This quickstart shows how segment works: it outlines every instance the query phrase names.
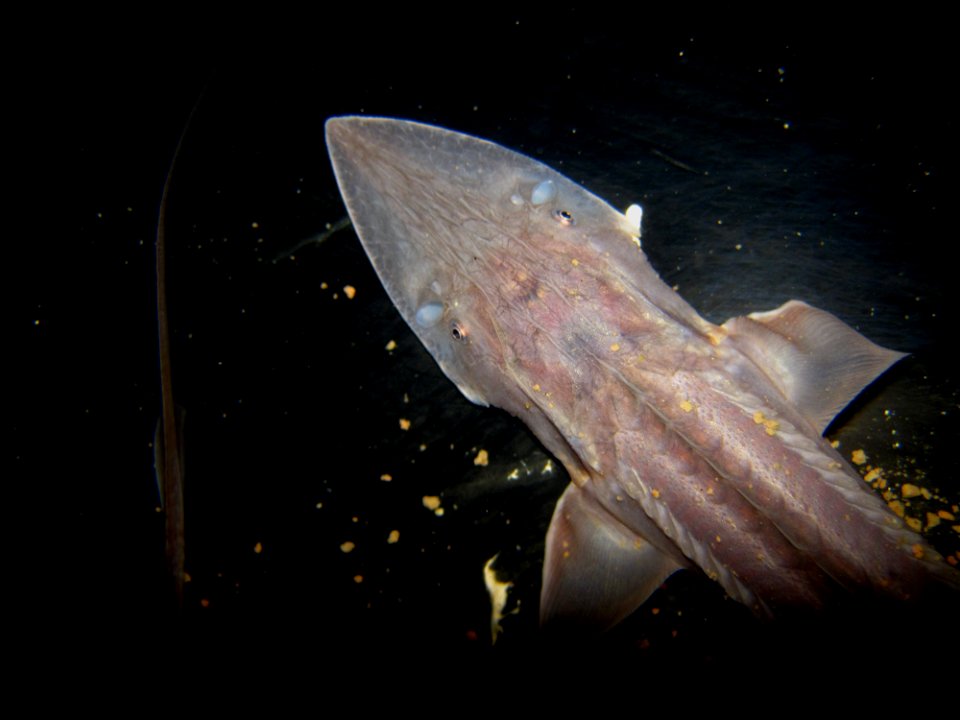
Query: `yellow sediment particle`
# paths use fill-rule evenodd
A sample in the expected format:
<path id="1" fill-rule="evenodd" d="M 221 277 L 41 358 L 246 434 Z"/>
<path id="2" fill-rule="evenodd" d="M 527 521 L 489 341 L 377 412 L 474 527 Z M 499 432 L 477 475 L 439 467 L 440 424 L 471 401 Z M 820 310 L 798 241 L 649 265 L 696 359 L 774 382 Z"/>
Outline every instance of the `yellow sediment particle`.
<path id="1" fill-rule="evenodd" d="M 924 556 L 924 550 L 923 546 L 918 543 L 912 546 L 912 551 L 914 556 L 918 559 L 922 559 Z"/>
<path id="2" fill-rule="evenodd" d="M 392 475 L 388 474 L 389 473 L 385 473 L 380 476 L 380 480 L 385 482 L 389 482 L 393 480 Z"/>
<path id="3" fill-rule="evenodd" d="M 655 498 L 659 498 L 660 496 L 660 491 L 655 488 L 651 490 L 651 495 Z"/>
<path id="4" fill-rule="evenodd" d="M 411 420 L 404 418 L 400 418 L 399 423 L 400 429 L 406 431 L 410 429 L 411 425 Z"/>
<path id="5" fill-rule="evenodd" d="M 898 500 L 892 500 L 888 502 L 888 505 L 893 512 L 897 515 L 902 518 L 904 517 L 904 507 L 902 503 Z"/>
<path id="6" fill-rule="evenodd" d="M 535 392 L 539 392 L 541 391 L 541 387 L 539 383 L 535 383 L 532 388 Z"/>
<path id="7" fill-rule="evenodd" d="M 680 404 L 680 408 L 685 412 L 689 413 L 694 409 L 694 405 L 690 401 L 685 399 Z"/>
<path id="8" fill-rule="evenodd" d="M 908 526 L 909 527 L 916 532 L 920 531 L 922 527 L 922 523 L 920 519 L 914 517 L 909 516 L 905 517 L 905 521 Z"/>
<path id="9" fill-rule="evenodd" d="M 399 540 L 400 534 L 398 530 L 392 530 L 389 534 L 387 540 L 387 544 L 396 544 Z"/>
<path id="10" fill-rule="evenodd" d="M 926 523 L 925 530 L 928 530 L 939 525 L 940 523 L 940 517 L 936 513 L 928 512 L 926 514 Z"/>
<path id="11" fill-rule="evenodd" d="M 574 258 L 572 260 L 571 258 L 571 263 L 574 267 L 578 267 L 580 265 L 580 261 L 578 259 Z"/>
<path id="12" fill-rule="evenodd" d="M 921 494 L 926 500 L 928 500 L 932 499 L 932 495 L 931 491 L 927 488 L 926 487 L 922 487 L 920 488 Z"/>
<path id="13" fill-rule="evenodd" d="M 936 513 L 940 519 L 951 521 L 955 520 L 955 515 L 946 510 L 941 509 Z"/>
<path id="14" fill-rule="evenodd" d="M 715 346 L 720 344 L 720 342 L 725 338 L 725 333 L 718 331 L 713 331 L 711 330 L 706 333 L 707 338 L 710 343 Z"/>
<path id="15" fill-rule="evenodd" d="M 756 411 L 753 415 L 753 419 L 755 423 L 764 425 L 765 431 L 768 435 L 773 436 L 779 428 L 779 422 L 772 419 L 766 418 L 762 411 Z"/>
<path id="16" fill-rule="evenodd" d="M 388 351 L 392 351 L 396 349 L 397 345 L 396 341 L 391 339 L 386 345 L 385 348 Z"/>
<path id="17" fill-rule="evenodd" d="M 619 343 L 614 343 L 609 346 L 610 351 L 613 352 L 617 352 L 621 349 Z"/>
<path id="18" fill-rule="evenodd" d="M 351 541 L 346 541 L 340 545 L 340 550 L 344 553 L 348 553 L 352 552 L 355 548 L 355 544 Z"/>
<path id="19" fill-rule="evenodd" d="M 261 542 L 258 542 L 255 544 L 253 549 L 254 553 L 258 554 L 262 553 L 263 547 Z"/>
<path id="20" fill-rule="evenodd" d="M 839 448 L 840 444 L 839 440 L 833 440 L 829 443 L 831 447 L 835 449 Z"/>
<path id="21" fill-rule="evenodd" d="M 882 476 L 882 470 L 879 468 L 873 468 L 864 476 L 864 480 L 869 483 L 879 480 Z"/>
<path id="22" fill-rule="evenodd" d="M 422 496 L 422 503 L 424 507 L 430 510 L 436 510 L 440 507 L 441 501 L 439 496 Z"/>
<path id="23" fill-rule="evenodd" d="M 353 299 L 356 294 L 356 290 L 354 286 L 349 285 L 345 285 L 343 288 L 344 293 L 348 299 Z"/>
<path id="24" fill-rule="evenodd" d="M 509 590 L 513 587 L 513 582 L 501 582 L 496 576 L 493 565 L 499 553 L 491 558 L 485 563 L 483 571 L 485 585 L 490 596 L 491 608 L 491 644 L 495 644 L 498 635 L 503 632 L 500 622 L 505 616 L 504 610 L 508 599 Z M 515 614 L 519 611 L 519 607 L 509 613 L 507 614 Z"/>
<path id="25" fill-rule="evenodd" d="M 951 526 L 953 531 L 960 533 L 960 525 L 954 525 L 952 526 Z"/>
<path id="26" fill-rule="evenodd" d="M 489 458 L 488 453 L 485 449 L 481 449 L 474 458 L 473 462 L 475 466 L 487 466 L 489 463 Z"/>
<path id="27" fill-rule="evenodd" d="M 353 579 L 355 583 L 359 584 L 363 582 L 363 576 L 358 574 L 359 575 L 355 575 Z"/>
<path id="28" fill-rule="evenodd" d="M 901 494 L 903 498 L 911 498 L 916 497 L 922 494 L 921 490 L 917 485 L 906 483 L 901 486 Z"/>
<path id="29" fill-rule="evenodd" d="M 867 461 L 867 456 L 865 452 L 861 449 L 855 449 L 851 454 L 851 459 L 854 464 L 858 465 L 862 465 Z"/>

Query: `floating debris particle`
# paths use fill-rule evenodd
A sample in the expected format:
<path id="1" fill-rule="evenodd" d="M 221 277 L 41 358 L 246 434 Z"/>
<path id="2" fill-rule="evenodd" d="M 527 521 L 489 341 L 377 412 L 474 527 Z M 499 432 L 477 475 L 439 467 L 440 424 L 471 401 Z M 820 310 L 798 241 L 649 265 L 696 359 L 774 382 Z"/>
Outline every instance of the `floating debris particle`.
<path id="1" fill-rule="evenodd" d="M 353 299 L 356 294 L 356 290 L 354 286 L 349 285 L 345 285 L 343 288 L 344 293 L 348 299 Z"/>
<path id="2" fill-rule="evenodd" d="M 386 344 L 385 349 L 390 352 L 391 352 L 397 348 L 397 344 L 394 339 L 393 341 L 392 339 Z"/>
<path id="3" fill-rule="evenodd" d="M 340 545 L 340 550 L 344 553 L 349 553 L 353 551 L 356 547 L 354 543 L 350 541 L 346 541 Z"/>
<path id="4" fill-rule="evenodd" d="M 911 498 L 916 497 L 922 494 L 920 487 L 910 483 L 904 483 L 901 487 L 901 493 L 902 497 L 907 498 Z"/>
<path id="5" fill-rule="evenodd" d="M 263 549 L 262 544 L 261 542 L 257 542 L 254 546 L 253 550 L 255 554 L 259 554 L 261 553 Z"/>
<path id="6" fill-rule="evenodd" d="M 396 544 L 399 540 L 400 534 L 398 530 L 392 530 L 389 534 L 387 540 L 387 544 Z"/>
<path id="7" fill-rule="evenodd" d="M 402 430 L 406 431 L 410 429 L 411 425 L 411 420 L 404 418 L 399 419 L 399 425 Z"/>
<path id="8" fill-rule="evenodd" d="M 392 475 L 385 473 L 380 476 L 380 480 L 384 482 L 391 482 L 393 478 L 392 479 Z"/>
<path id="9" fill-rule="evenodd" d="M 851 459 L 854 464 L 858 465 L 862 465 L 867 461 L 867 456 L 865 452 L 861 449 L 856 449 L 851 454 Z"/>
<path id="10" fill-rule="evenodd" d="M 504 631 L 500 623 L 504 616 L 504 609 L 508 600 L 509 589 L 513 587 L 513 582 L 502 582 L 498 580 L 492 566 L 499 554 L 492 556 L 485 564 L 483 571 L 485 585 L 489 594 L 491 603 L 491 644 L 495 644 L 498 635 Z M 515 614 L 519 612 L 519 606 L 507 614 Z"/>
<path id="11" fill-rule="evenodd" d="M 362 575 L 358 574 L 359 575 L 355 575 L 353 579 L 355 583 L 359 584 L 363 582 L 364 579 Z"/>
<path id="12" fill-rule="evenodd" d="M 473 461 L 474 465 L 479 466 L 487 466 L 489 462 L 489 458 L 487 450 L 481 449 L 475 457 Z"/>
<path id="13" fill-rule="evenodd" d="M 439 496 L 423 496 L 422 500 L 423 506 L 430 510 L 436 510 L 440 507 L 441 501 Z"/>
<path id="14" fill-rule="evenodd" d="M 879 480 L 882 476 L 882 470 L 879 468 L 873 468 L 864 476 L 864 480 L 869 483 Z"/>

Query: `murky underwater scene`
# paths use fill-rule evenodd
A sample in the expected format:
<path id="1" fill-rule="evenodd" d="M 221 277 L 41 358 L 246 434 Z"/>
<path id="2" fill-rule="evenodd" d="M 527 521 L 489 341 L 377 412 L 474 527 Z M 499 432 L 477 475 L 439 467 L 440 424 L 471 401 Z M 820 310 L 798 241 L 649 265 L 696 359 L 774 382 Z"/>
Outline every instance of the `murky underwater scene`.
<path id="1" fill-rule="evenodd" d="M 643 251 L 664 280 L 711 322 L 777 307 L 792 297 L 831 312 L 880 346 L 910 353 L 836 418 L 826 435 L 890 507 L 952 563 L 960 561 L 960 486 L 957 482 L 958 387 L 950 340 L 957 303 L 942 240 L 948 238 L 948 132 L 934 68 L 926 78 L 886 56 L 879 42 L 853 47 L 831 39 L 834 55 L 776 40 L 732 48 L 718 39 L 675 32 L 643 45 L 593 32 L 558 50 L 532 30 L 502 27 L 506 52 L 486 66 L 468 62 L 453 83 L 423 47 L 372 77 L 307 56 L 290 63 L 221 62 L 208 82 L 205 56 L 168 68 L 164 112 L 115 134 L 101 125 L 74 157 L 95 167 L 76 204 L 77 244 L 65 253 L 83 280 L 62 269 L 40 285 L 53 298 L 26 304 L 34 369 L 51 369 L 69 353 L 71 371 L 40 395 L 23 428 L 43 428 L 61 397 L 72 406 L 61 417 L 72 437 L 47 457 L 36 442 L 23 452 L 22 472 L 64 475 L 68 457 L 99 468 L 95 479 L 62 484 L 63 542 L 54 542 L 55 565 L 64 571 L 62 598 L 76 597 L 66 620 L 91 616 L 108 628 L 119 617 L 139 627 L 168 611 L 162 524 L 153 469 L 154 429 L 159 411 L 152 235 L 165 169 L 195 100 L 200 97 L 171 180 L 165 217 L 174 395 L 184 414 L 186 585 L 178 628 L 193 639 L 243 634 L 262 639 L 293 634 L 339 647 L 400 648 L 416 645 L 481 653 L 536 647 L 544 540 L 554 506 L 570 478 L 521 421 L 499 410 L 474 406 L 449 382 L 394 308 L 349 224 L 324 145 L 323 122 L 336 114 L 370 114 L 411 119 L 469 133 L 526 154 L 558 170 L 617 208 L 643 205 Z M 643 658 L 691 658 L 708 663 L 772 643 L 777 634 L 696 570 L 676 573 L 634 615 L 601 642 Z M 928 649 L 952 633 L 946 617 L 902 615 L 876 630 L 903 648 Z M 125 105 L 106 89 L 81 93 L 94 115 Z M 493 83 L 546 54 L 536 81 Z M 133 106 L 147 106 L 149 92 L 132 89 Z"/>

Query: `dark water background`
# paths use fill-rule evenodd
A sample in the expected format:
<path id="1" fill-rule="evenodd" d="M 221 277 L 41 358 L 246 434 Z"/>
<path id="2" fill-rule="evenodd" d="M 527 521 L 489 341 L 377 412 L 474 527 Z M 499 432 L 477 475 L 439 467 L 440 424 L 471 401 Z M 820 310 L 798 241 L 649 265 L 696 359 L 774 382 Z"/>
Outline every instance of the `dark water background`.
<path id="1" fill-rule="evenodd" d="M 447 381 L 396 314 L 350 229 L 274 263 L 274 258 L 345 215 L 323 144 L 322 123 L 330 115 L 366 113 L 417 119 L 488 138 L 552 165 L 616 206 L 644 205 L 644 249 L 655 269 L 706 317 L 714 322 L 798 298 L 832 312 L 880 344 L 912 353 L 830 429 L 844 453 L 863 447 L 872 462 L 957 503 L 958 391 L 951 337 L 957 313 L 952 221 L 955 124 L 948 106 L 956 63 L 940 43 L 883 32 L 770 37 L 661 27 L 622 32 L 567 10 L 551 18 L 487 19 L 450 39 L 402 20 L 381 30 L 327 32 L 316 47 L 281 53 L 238 41 L 224 47 L 172 42 L 161 55 L 133 40 L 85 54 L 59 68 L 48 98 L 68 119 L 58 135 L 68 172 L 60 176 L 66 231 L 27 243 L 15 308 L 18 373 L 12 429 L 14 480 L 43 490 L 42 519 L 29 543 L 40 550 L 43 597 L 29 602 L 54 640 L 89 632 L 147 642 L 168 624 L 163 599 L 162 520 L 156 508 L 152 439 L 159 408 L 154 285 L 154 229 L 165 172 L 192 105 L 203 94 L 172 181 L 167 220 L 175 395 L 186 412 L 187 595 L 179 631 L 189 643 L 293 638 L 312 647 L 407 650 L 419 646 L 488 653 L 490 612 L 481 568 L 497 552 L 502 576 L 516 584 L 497 652 L 536 644 L 540 562 L 552 506 L 567 481 L 561 468 L 542 474 L 548 457 L 522 425 L 499 411 L 475 408 Z M 763 645 L 769 632 L 711 584 L 693 575 L 677 578 L 611 642 L 644 657 L 706 661 Z M 926 617 L 877 631 L 922 646 L 944 629 L 945 618 Z M 929 537 L 947 555 L 960 545 L 948 522 Z M 439 496 L 446 514 L 439 518 L 421 505 L 423 495 Z M 489 451 L 489 466 L 473 465 L 478 449 Z"/>

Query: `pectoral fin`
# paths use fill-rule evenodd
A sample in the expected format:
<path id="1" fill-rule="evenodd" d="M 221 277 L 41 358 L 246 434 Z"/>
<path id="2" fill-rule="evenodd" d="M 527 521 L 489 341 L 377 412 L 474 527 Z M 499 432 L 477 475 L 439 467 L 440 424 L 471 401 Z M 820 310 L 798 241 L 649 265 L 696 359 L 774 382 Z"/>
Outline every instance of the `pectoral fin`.
<path id="1" fill-rule="evenodd" d="M 590 486 L 579 487 L 572 483 L 566 489 L 556 507 L 547 536 L 540 615 L 541 626 L 572 628 L 593 632 L 608 629 L 627 617 L 651 595 L 670 574 L 684 566 L 677 560 L 666 555 L 609 513 L 590 493 Z"/>
<path id="2" fill-rule="evenodd" d="M 870 383 L 905 355 L 876 345 L 833 315 L 792 299 L 775 310 L 731 319 L 723 325 L 729 336 L 747 356 L 759 366 L 788 399 L 821 434 L 837 414 Z"/>

